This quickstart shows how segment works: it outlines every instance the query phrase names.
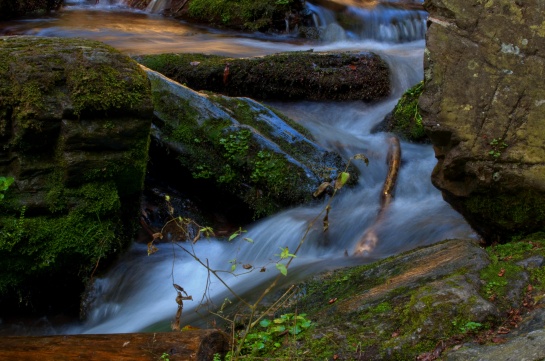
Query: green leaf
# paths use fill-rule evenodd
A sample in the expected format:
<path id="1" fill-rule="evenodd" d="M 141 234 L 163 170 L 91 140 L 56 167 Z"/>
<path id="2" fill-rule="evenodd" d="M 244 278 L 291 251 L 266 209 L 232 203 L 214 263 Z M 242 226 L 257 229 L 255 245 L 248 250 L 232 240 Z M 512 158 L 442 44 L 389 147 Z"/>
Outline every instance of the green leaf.
<path id="1" fill-rule="evenodd" d="M 277 263 L 276 266 L 276 267 L 280 272 L 282 274 L 285 276 L 287 275 L 287 269 L 285 265 L 281 263 Z"/>
<path id="2" fill-rule="evenodd" d="M 290 328 L 289 333 L 293 335 L 296 335 L 302 332 L 301 328 L 297 325 L 295 326 Z"/>
<path id="3" fill-rule="evenodd" d="M 284 332 L 286 328 L 285 327 L 284 325 L 278 325 L 280 326 L 273 327 L 271 330 L 271 332 L 279 333 Z"/>
<path id="4" fill-rule="evenodd" d="M 340 189 L 346 184 L 350 177 L 350 174 L 346 172 L 343 172 L 339 174 L 335 183 L 335 189 Z"/>
<path id="5" fill-rule="evenodd" d="M 264 320 L 261 320 L 259 324 L 261 325 L 259 326 L 265 327 L 265 328 L 269 326 L 271 323 L 271 321 L 267 319 L 262 319 Z"/>
<path id="6" fill-rule="evenodd" d="M 286 248 L 279 248 L 283 251 L 278 255 L 281 259 L 291 258 L 295 258 L 296 256 L 294 254 L 290 254 L 289 251 L 288 247 L 284 247 Z"/>

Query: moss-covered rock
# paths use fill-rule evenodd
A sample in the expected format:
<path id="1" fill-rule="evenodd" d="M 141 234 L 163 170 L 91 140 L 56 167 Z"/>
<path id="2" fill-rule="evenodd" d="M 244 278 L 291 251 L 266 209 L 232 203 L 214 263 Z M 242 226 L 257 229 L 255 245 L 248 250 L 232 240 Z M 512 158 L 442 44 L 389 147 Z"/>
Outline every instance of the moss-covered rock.
<path id="1" fill-rule="evenodd" d="M 399 136 L 405 140 L 419 143 L 426 142 L 428 139 L 425 133 L 421 115 L 418 106 L 418 101 L 423 89 L 423 82 L 420 82 L 409 89 L 404 93 L 394 108 L 391 114 L 386 117 L 386 131 L 392 132 Z"/>
<path id="2" fill-rule="evenodd" d="M 0 20 L 6 20 L 30 14 L 40 14 L 59 9 L 62 4 L 63 4 L 63 0 L 19 0 L 15 1 L 9 0 L 0 0 Z"/>
<path id="3" fill-rule="evenodd" d="M 158 119 L 154 123 L 154 137 L 177 156 L 176 164 L 190 171 L 193 178 L 201 180 L 201 186 L 219 188 L 235 196 L 254 212 L 254 217 L 259 217 L 273 213 L 282 208 L 311 200 L 313 193 L 322 181 L 334 181 L 338 172 L 343 171 L 346 165 L 338 154 L 326 150 L 312 141 L 309 134 L 297 124 L 276 111 L 248 98 L 232 98 L 221 95 L 198 93 L 154 71 L 147 69 L 151 81 L 155 113 Z M 353 172 L 352 182 L 357 181 L 357 174 Z"/>
<path id="4" fill-rule="evenodd" d="M 292 345 L 274 351 L 274 357 L 288 356 L 302 360 L 328 359 L 347 360 L 425 360 L 446 359 L 464 344 L 471 350 L 478 348 L 478 343 L 488 342 L 499 345 L 511 342 L 511 335 L 518 337 L 518 327 L 525 329 L 524 336 L 529 332 L 542 329 L 543 290 L 545 286 L 545 239 L 543 234 L 537 234 L 532 237 L 506 244 L 483 249 L 474 241 L 456 239 L 417 249 L 370 264 L 327 272 L 301 284 L 296 295 L 285 308 L 276 311 L 276 317 L 284 313 L 297 312 L 313 322 L 313 327 L 303 332 L 298 338 L 296 346 Z M 486 355 L 497 355 L 502 346 L 483 348 L 480 359 L 492 359 Z M 523 338 L 516 345 L 527 343 L 536 349 L 531 337 Z M 505 360 L 517 357 L 517 350 L 505 355 Z M 461 352 L 459 359 L 474 353 Z"/>
<path id="5" fill-rule="evenodd" d="M 545 66 L 545 58 L 539 53 L 545 46 L 545 35 L 543 19 L 537 15 L 543 8 L 543 3 L 535 0 L 520 2 L 496 0 L 474 2 L 445 0 L 433 0 L 424 2 L 430 16 L 425 57 L 425 87 L 419 101 L 423 122 L 434 148 L 438 162 L 431 179 L 443 193 L 444 197 L 488 243 L 509 241 L 512 237 L 545 230 L 545 220 L 543 212 L 545 195 L 545 149 L 543 145 L 545 141 L 543 109 L 545 102 L 545 87 L 541 80 Z"/>
<path id="6" fill-rule="evenodd" d="M 122 249 L 131 238 L 146 168 L 152 112 L 149 83 L 145 74 L 132 59 L 101 43 L 76 39 L 24 37 L 1 37 L 0 45 L 0 174 L 13 177 L 15 181 L 6 193 L 0 207 L 0 293 L 4 302 L 13 301 L 38 310 L 77 307 L 84 282 L 92 273 L 94 268 Z"/>
<path id="7" fill-rule="evenodd" d="M 390 94 L 390 72 L 386 63 L 374 53 L 335 53 L 290 52 L 252 58 L 236 59 L 213 55 L 193 54 L 164 54 L 139 56 L 135 58 L 138 62 L 172 79 L 193 89 L 211 91 L 230 96 L 243 96 L 261 100 L 355 100 L 372 101 L 382 99 Z"/>
<path id="8" fill-rule="evenodd" d="M 261 0 L 241 0 L 237 1 L 221 0 L 172 0 L 168 7 L 164 10 L 164 14 L 188 21 L 219 27 L 247 31 L 276 32 L 284 33 L 286 30 L 291 31 L 299 26 L 312 24 L 311 14 L 306 10 L 304 1 L 296 0 L 279 0 L 275 1 Z M 150 4 L 152 0 L 128 0 L 129 6 L 144 9 Z"/>

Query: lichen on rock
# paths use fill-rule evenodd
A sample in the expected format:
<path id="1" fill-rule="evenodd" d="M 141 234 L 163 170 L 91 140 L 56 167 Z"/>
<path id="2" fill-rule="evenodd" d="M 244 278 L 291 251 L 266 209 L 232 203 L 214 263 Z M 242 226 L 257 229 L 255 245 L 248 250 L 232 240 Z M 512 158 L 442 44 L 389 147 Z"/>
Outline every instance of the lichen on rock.
<path id="1" fill-rule="evenodd" d="M 539 1 L 516 1 L 496 0 L 472 2 L 467 1 L 434 0 L 424 3 L 430 14 L 425 55 L 425 87 L 419 102 L 424 125 L 434 147 L 438 161 L 431 180 L 443 193 L 444 198 L 459 211 L 487 243 L 508 241 L 512 236 L 520 236 L 545 229 L 543 210 L 545 195 L 545 160 L 543 106 L 545 102 L 545 88 L 541 80 L 545 62 L 540 49 L 545 48 L 545 33 L 541 31 L 544 22 L 538 15 L 544 8 Z"/>

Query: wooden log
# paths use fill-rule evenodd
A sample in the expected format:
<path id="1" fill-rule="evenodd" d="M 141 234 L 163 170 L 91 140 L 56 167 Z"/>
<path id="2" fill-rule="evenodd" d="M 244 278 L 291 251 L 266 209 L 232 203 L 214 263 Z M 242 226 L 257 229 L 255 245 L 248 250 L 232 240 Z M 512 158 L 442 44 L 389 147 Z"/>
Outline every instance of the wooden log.
<path id="1" fill-rule="evenodd" d="M 384 221 L 385 215 L 393 199 L 394 192 L 400 165 L 401 165 L 401 147 L 398 137 L 393 136 L 388 140 L 389 146 L 388 153 L 386 158 L 388 165 L 388 171 L 381 193 L 381 207 L 374 223 L 359 241 L 354 250 L 354 255 L 362 255 L 371 252 L 375 247 L 378 242 L 378 236 L 376 232 L 377 227 Z"/>
<path id="2" fill-rule="evenodd" d="M 113 334 L 77 335 L 33 336 L 9 336 L 0 338 L 0 360 L 35 361 L 72 361 L 76 360 L 97 361 L 154 361 L 165 360 L 176 361 L 213 360 L 215 354 L 219 354 L 223 358 L 229 349 L 229 337 L 223 332 L 217 330 L 204 329 L 175 332 Z"/>

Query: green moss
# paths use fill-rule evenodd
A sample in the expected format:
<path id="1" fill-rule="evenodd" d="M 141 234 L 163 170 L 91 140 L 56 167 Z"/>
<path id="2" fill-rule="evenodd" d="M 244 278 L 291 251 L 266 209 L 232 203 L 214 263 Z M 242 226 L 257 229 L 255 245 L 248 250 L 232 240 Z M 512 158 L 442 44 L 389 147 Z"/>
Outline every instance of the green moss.
<path id="1" fill-rule="evenodd" d="M 28 217 L 24 214 L 24 210 L 20 213 L 13 211 L 0 217 L 0 275 L 0 294 L 12 292 L 21 286 L 31 284 L 34 280 L 48 277 L 52 279 L 64 272 L 74 272 L 82 279 L 86 279 L 99 259 L 106 257 L 116 249 L 121 249 L 122 245 L 119 236 L 122 232 L 120 219 L 117 215 L 121 205 L 115 185 L 111 182 L 87 184 L 80 188 L 72 189 L 56 187 L 52 189 L 48 197 L 55 212 L 54 216 L 38 216 Z M 75 207 L 60 207 L 59 204 L 75 204 L 70 201 L 79 201 Z"/>
<path id="2" fill-rule="evenodd" d="M 424 87 L 424 83 L 422 81 L 406 91 L 398 102 L 393 111 L 389 130 L 399 135 L 405 139 L 416 142 L 422 142 L 427 140 L 427 139 L 422 122 L 422 118 L 418 106 L 418 101 Z"/>
<path id="3" fill-rule="evenodd" d="M 501 240 L 505 241 L 514 236 L 524 235 L 543 230 L 545 222 L 545 202 L 542 194 L 530 190 L 526 190 L 521 192 L 510 194 L 501 193 L 497 195 L 493 191 L 487 194 L 476 194 L 464 201 L 464 208 L 469 210 L 474 216 L 480 218 L 484 222 L 492 222 L 502 229 L 504 238 Z"/>
<path id="4" fill-rule="evenodd" d="M 295 8 L 300 8 L 300 4 L 296 1 L 292 0 L 262 1 L 264 0 L 243 0 L 234 2 L 227 0 L 192 0 L 189 4 L 189 15 L 194 19 L 220 26 L 227 26 L 254 31 L 258 30 L 265 31 L 273 27 L 274 22 L 283 22 L 286 12 L 290 12 Z"/>

